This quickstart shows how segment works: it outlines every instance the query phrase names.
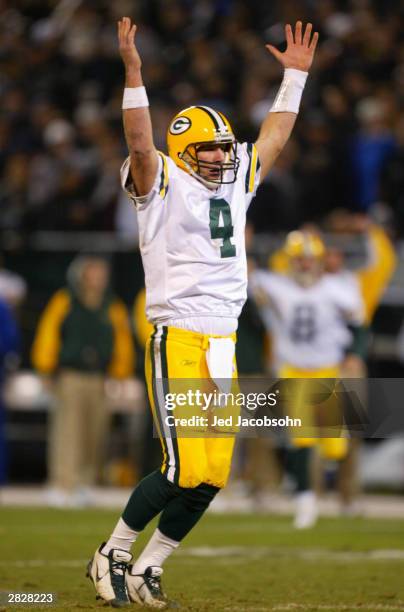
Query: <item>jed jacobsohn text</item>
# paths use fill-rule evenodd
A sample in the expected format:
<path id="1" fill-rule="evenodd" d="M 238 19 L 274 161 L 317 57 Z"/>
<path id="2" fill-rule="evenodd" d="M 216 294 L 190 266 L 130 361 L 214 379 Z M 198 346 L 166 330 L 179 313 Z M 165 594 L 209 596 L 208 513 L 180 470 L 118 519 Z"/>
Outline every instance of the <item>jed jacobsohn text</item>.
<path id="1" fill-rule="evenodd" d="M 215 391 L 211 392 L 203 392 L 198 389 L 196 390 L 189 389 L 186 393 L 167 393 L 165 396 L 165 408 L 168 410 L 174 410 L 177 406 L 182 407 L 186 406 L 193 407 L 197 407 L 203 411 L 211 408 L 227 406 L 243 407 L 249 410 L 253 411 L 260 407 L 270 406 L 271 407 L 275 406 L 277 402 L 277 393 L 227 393 Z"/>
<path id="2" fill-rule="evenodd" d="M 258 418 L 249 417 L 247 418 L 240 415 L 233 417 L 231 415 L 225 418 L 222 417 L 218 414 L 214 414 L 212 420 L 207 417 L 194 415 L 188 418 L 177 418 L 173 415 L 169 415 L 165 417 L 165 422 L 169 427 L 173 426 L 180 427 L 205 427 L 210 426 L 229 427 L 301 427 L 302 423 L 301 419 L 286 416 L 282 418 L 272 418 L 265 416 Z"/>

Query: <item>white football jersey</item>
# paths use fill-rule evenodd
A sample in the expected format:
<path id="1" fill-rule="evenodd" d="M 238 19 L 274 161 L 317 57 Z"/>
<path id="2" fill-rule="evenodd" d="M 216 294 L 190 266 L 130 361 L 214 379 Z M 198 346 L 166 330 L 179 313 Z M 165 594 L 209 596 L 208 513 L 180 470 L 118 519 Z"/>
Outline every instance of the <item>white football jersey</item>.
<path id="1" fill-rule="evenodd" d="M 244 234 L 245 230 L 246 212 L 259 184 L 259 162 L 255 145 L 243 143 L 236 146 L 240 164 L 236 181 L 231 184 L 220 185 L 217 190 L 210 190 L 196 179 L 176 166 L 169 157 L 159 153 L 159 167 L 153 188 L 147 196 L 137 198 L 130 175 L 130 159 L 126 159 L 121 169 L 121 185 L 135 203 L 138 213 L 139 241 L 145 274 L 146 290 L 146 314 L 149 321 L 159 323 L 175 319 L 198 316 L 238 318 L 246 298 L 247 282 L 247 272 Z"/>
<path id="2" fill-rule="evenodd" d="M 277 274 L 262 270 L 256 270 L 250 276 L 251 290 L 259 305 L 263 320 L 274 341 L 274 356 L 276 366 L 288 365 L 304 369 L 317 369 L 336 366 L 344 359 L 345 350 L 353 339 L 347 324 L 359 325 L 363 323 L 363 304 L 358 285 L 350 278 L 340 275 L 325 274 L 317 283 L 309 287 L 303 287 L 286 275 Z"/>

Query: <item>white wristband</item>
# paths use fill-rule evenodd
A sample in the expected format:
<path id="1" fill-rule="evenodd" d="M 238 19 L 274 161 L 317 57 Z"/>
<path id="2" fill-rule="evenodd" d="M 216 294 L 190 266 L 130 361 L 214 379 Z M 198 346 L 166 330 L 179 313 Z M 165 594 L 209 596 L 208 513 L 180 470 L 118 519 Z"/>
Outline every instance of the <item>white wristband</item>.
<path id="1" fill-rule="evenodd" d="M 298 113 L 303 90 L 307 79 L 308 73 L 297 69 L 287 68 L 284 73 L 284 77 L 280 88 L 270 111 L 271 112 L 287 112 Z"/>
<path id="2" fill-rule="evenodd" d="M 148 107 L 149 105 L 147 94 L 144 85 L 139 87 L 131 88 L 125 88 L 123 97 L 122 108 L 123 110 L 136 108 L 143 107 Z"/>

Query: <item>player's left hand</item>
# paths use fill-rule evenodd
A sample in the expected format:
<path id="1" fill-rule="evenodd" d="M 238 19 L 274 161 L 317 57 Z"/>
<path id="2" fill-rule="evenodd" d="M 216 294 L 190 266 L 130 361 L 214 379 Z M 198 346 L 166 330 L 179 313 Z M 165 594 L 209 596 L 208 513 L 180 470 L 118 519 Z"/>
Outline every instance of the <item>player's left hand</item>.
<path id="1" fill-rule="evenodd" d="M 286 24 L 285 29 L 285 33 L 287 44 L 285 52 L 281 52 L 273 46 L 268 44 L 266 47 L 279 62 L 286 68 L 292 68 L 307 72 L 311 66 L 319 36 L 318 32 L 315 32 L 312 37 L 312 23 L 307 23 L 304 34 L 303 31 L 302 21 L 296 22 L 294 34 L 290 24 Z"/>

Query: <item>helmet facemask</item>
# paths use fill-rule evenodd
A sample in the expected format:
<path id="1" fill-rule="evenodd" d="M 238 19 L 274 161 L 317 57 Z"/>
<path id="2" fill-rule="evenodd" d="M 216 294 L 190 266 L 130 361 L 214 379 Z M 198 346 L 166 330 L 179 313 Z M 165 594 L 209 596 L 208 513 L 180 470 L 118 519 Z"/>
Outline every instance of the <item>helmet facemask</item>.
<path id="1" fill-rule="evenodd" d="M 237 142 L 232 138 L 231 140 L 211 141 L 192 143 L 186 147 L 182 154 L 178 154 L 180 158 L 188 168 L 191 174 L 206 186 L 210 188 L 225 184 L 231 184 L 236 181 L 240 160 L 237 154 Z M 218 146 L 224 147 L 225 157 L 225 162 L 217 161 L 212 162 L 199 159 L 198 152 L 205 147 L 216 147 Z"/>

